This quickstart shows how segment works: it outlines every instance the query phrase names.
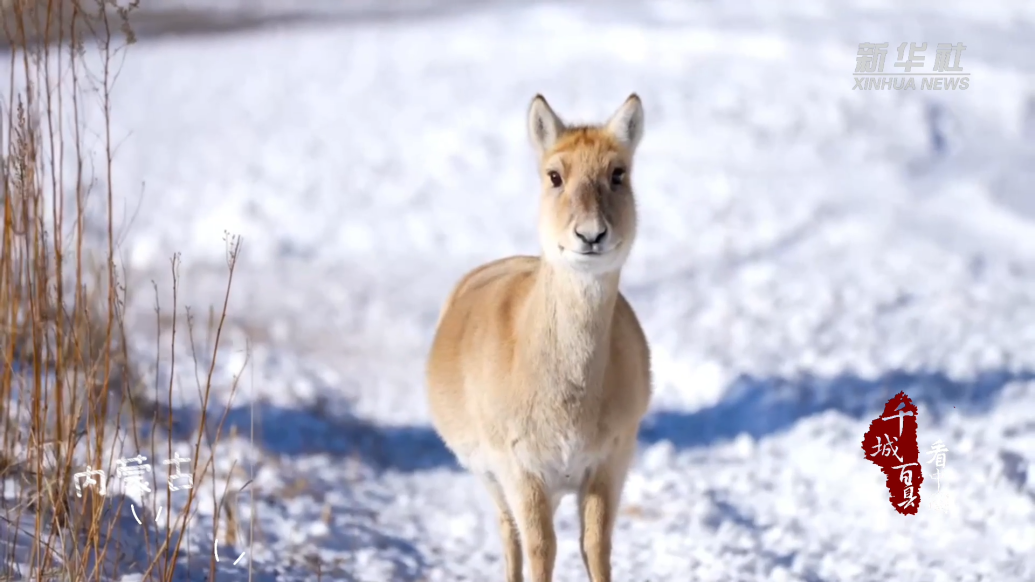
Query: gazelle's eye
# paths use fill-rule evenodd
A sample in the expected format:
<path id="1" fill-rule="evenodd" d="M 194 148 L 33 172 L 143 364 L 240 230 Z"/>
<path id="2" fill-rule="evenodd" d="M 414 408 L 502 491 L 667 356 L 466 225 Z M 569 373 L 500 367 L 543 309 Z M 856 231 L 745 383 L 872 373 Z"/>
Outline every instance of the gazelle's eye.
<path id="1" fill-rule="evenodd" d="M 555 171 L 548 172 L 548 176 L 551 181 L 553 187 L 559 187 L 563 184 L 561 177 L 559 173 Z"/>
<path id="2" fill-rule="evenodd" d="M 625 174 L 625 170 L 620 168 L 615 168 L 611 176 L 611 184 L 614 188 L 620 186 L 623 182 Z"/>

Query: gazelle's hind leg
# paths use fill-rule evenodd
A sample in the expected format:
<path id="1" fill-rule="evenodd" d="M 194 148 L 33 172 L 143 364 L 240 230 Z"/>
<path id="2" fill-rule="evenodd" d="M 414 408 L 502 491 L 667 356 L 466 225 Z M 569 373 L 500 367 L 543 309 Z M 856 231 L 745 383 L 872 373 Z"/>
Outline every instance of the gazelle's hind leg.
<path id="1" fill-rule="evenodd" d="M 506 582 L 522 582 L 522 572 L 523 564 L 521 543 L 516 521 L 509 507 L 502 486 L 490 475 L 485 475 L 483 479 L 497 507 L 497 516 L 502 542 L 506 573 Z"/>
<path id="2" fill-rule="evenodd" d="M 611 582 L 611 564 L 612 536 L 615 522 L 619 508 L 622 488 L 635 450 L 636 441 L 634 436 L 624 438 L 628 442 L 622 442 L 612 455 L 588 477 L 580 490 L 578 500 L 581 529 L 580 543 L 583 560 L 591 582 Z"/>

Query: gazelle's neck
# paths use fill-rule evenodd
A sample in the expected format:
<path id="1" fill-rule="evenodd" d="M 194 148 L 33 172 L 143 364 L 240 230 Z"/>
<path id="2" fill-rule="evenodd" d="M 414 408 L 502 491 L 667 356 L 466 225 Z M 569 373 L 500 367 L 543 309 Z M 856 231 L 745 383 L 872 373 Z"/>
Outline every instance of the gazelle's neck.
<path id="1" fill-rule="evenodd" d="M 534 331 L 531 335 L 538 344 L 535 348 L 543 362 L 571 383 L 587 387 L 596 385 L 602 377 L 610 344 L 612 320 L 618 293 L 619 271 L 597 275 L 581 273 L 556 265 L 543 257 L 540 263 L 529 299 L 528 313 L 533 320 L 528 322 Z"/>

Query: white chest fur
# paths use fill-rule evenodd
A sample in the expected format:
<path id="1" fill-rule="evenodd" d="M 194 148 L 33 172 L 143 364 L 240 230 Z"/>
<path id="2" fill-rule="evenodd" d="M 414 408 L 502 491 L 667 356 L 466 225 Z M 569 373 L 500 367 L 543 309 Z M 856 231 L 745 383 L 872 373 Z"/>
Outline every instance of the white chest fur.
<path id="1" fill-rule="evenodd" d="M 542 454 L 542 449 L 536 454 L 519 444 L 515 448 L 515 457 L 523 470 L 540 477 L 555 507 L 564 495 L 577 492 L 589 474 L 603 461 L 604 455 L 599 451 L 591 450 L 586 439 L 575 431 L 558 434 L 546 448 L 549 454 Z"/>

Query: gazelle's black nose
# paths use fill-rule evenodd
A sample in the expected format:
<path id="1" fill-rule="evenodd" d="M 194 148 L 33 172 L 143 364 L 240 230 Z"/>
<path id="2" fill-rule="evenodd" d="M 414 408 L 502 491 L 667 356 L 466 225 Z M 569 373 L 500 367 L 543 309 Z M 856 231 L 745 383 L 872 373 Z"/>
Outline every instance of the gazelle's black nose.
<path id="1" fill-rule="evenodd" d="M 607 228 L 603 227 L 599 231 L 593 232 L 594 231 L 581 232 L 577 229 L 575 229 L 575 233 L 578 238 L 587 244 L 591 245 L 599 243 L 603 240 L 607 233 Z"/>

